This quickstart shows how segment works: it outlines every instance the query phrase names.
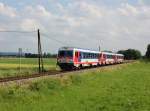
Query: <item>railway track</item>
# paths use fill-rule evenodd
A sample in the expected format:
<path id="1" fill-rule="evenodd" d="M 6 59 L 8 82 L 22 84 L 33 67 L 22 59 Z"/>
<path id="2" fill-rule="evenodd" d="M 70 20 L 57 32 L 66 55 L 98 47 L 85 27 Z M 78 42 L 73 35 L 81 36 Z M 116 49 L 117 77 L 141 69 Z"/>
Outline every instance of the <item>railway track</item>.
<path id="1" fill-rule="evenodd" d="M 72 72 L 79 72 L 90 69 L 94 69 L 102 67 L 108 67 L 113 65 L 106 65 L 104 66 L 100 66 L 89 68 L 84 68 L 79 70 L 67 71 L 53 71 L 41 73 L 31 74 L 33 75 L 28 75 L 16 76 L 10 77 L 0 78 L 0 83 L 2 83 L 14 81 L 24 80 L 29 79 L 36 78 L 44 76 L 59 75 L 61 75 Z M 134 62 L 135 61 L 124 61 L 122 64 Z M 120 65 L 118 64 L 112 64 L 115 65 Z"/>

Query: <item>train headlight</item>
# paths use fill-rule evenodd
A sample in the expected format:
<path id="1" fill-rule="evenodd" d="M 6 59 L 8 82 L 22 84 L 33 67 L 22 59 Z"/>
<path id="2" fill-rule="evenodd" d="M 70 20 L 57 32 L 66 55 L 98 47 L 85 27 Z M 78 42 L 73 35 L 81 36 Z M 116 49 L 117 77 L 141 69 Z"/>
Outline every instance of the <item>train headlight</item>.
<path id="1" fill-rule="evenodd" d="M 61 63 L 62 61 L 62 59 L 58 59 L 58 62 Z"/>

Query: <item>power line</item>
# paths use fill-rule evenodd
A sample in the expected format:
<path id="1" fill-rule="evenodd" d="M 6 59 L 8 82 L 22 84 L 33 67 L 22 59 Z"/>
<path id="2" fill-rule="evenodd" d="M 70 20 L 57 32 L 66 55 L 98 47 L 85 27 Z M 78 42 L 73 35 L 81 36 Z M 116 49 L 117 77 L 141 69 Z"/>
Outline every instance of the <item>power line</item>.
<path id="1" fill-rule="evenodd" d="M 0 30 L 0 33 L 34 33 L 38 31 L 23 31 L 11 30 Z"/>
<path id="2" fill-rule="evenodd" d="M 54 38 L 48 36 L 47 34 L 41 33 L 41 35 L 47 38 L 55 41 L 63 45 L 70 45 L 67 43 L 65 43 L 61 41 Z"/>

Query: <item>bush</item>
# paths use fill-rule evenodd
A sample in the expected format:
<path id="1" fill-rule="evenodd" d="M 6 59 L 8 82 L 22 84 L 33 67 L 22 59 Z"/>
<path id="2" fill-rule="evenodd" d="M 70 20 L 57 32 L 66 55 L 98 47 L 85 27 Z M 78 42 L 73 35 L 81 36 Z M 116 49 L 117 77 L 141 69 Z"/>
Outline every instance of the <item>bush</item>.
<path id="1" fill-rule="evenodd" d="M 43 92 L 45 88 L 47 90 L 48 89 L 53 90 L 62 88 L 61 87 L 61 85 L 59 80 L 53 80 L 45 79 L 47 80 L 42 80 L 31 83 L 28 87 L 31 91 L 38 91 L 43 90 Z"/>
<path id="2" fill-rule="evenodd" d="M 60 81 L 58 80 L 45 80 L 44 83 L 48 89 L 52 90 L 56 89 L 60 89 L 61 87 Z"/>

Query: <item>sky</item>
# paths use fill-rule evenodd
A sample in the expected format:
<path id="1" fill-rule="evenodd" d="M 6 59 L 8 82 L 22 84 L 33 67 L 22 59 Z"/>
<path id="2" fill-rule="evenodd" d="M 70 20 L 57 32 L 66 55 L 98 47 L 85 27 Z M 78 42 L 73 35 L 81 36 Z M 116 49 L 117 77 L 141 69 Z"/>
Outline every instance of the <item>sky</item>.
<path id="1" fill-rule="evenodd" d="M 1 52 L 5 51 L 6 52 L 10 51 L 17 52 L 18 48 L 22 48 L 24 52 L 37 52 L 37 29 L 40 29 L 42 45 L 43 52 L 57 53 L 58 48 L 65 46 L 77 47 L 89 49 L 94 50 L 98 50 L 99 44 L 102 50 L 110 50 L 115 52 L 119 50 L 125 50 L 129 48 L 140 50 L 144 54 L 147 46 L 150 42 L 150 0 L 0 0 L 0 51 Z M 28 31 L 32 33 L 2 32 L 2 31 Z"/>

